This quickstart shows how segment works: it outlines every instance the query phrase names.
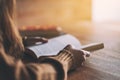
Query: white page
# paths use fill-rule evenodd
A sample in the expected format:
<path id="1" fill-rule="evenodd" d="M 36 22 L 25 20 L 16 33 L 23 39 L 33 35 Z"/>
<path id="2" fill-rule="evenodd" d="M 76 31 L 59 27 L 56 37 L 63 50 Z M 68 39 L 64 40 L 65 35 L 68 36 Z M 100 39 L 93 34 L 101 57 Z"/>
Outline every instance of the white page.
<path id="1" fill-rule="evenodd" d="M 61 50 L 69 44 L 73 46 L 74 46 L 75 49 L 80 49 L 81 47 L 81 45 L 78 39 L 77 39 L 73 36 L 69 34 L 64 34 L 66 35 L 59 36 L 48 40 L 48 43 L 43 44 L 41 45 L 37 45 L 29 47 L 28 48 L 33 51 L 36 55 L 37 57 L 42 56 L 57 55 L 59 52 Z"/>

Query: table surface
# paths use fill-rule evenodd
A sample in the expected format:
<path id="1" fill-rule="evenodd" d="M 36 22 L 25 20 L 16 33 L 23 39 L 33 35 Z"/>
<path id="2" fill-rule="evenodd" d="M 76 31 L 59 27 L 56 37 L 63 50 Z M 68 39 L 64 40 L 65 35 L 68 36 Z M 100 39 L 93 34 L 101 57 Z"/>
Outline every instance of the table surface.
<path id="1" fill-rule="evenodd" d="M 62 27 L 65 32 L 72 34 L 78 38 L 81 42 L 82 45 L 96 42 L 103 42 L 105 46 L 105 48 L 101 50 L 93 52 L 92 53 L 90 57 L 85 61 L 83 66 L 80 67 L 74 71 L 70 72 L 68 75 L 68 80 L 120 80 L 120 46 L 120 24 L 118 23 L 101 23 L 83 22 L 79 22 L 75 23 L 64 25 Z M 36 24 L 36 21 L 34 17 L 33 19 L 34 14 L 28 15 L 27 16 L 27 12 L 25 12 L 23 17 L 18 16 L 18 25 L 20 26 L 25 24 L 25 25 L 31 24 Z M 23 8 L 22 7 L 21 12 L 23 12 L 26 10 Z M 29 6 L 31 5 L 27 5 L 25 6 Z M 39 17 L 38 15 L 37 19 Z M 33 9 L 35 8 L 30 8 Z M 24 18 L 25 15 L 25 20 Z M 21 5 L 20 3 L 19 5 Z M 19 10 L 18 11 L 19 13 Z M 29 24 L 26 24 L 27 23 Z"/>
<path id="2" fill-rule="evenodd" d="M 120 50 L 120 30 L 119 26 L 120 26 L 119 24 L 108 23 L 104 24 L 106 23 L 103 23 L 99 24 L 90 24 L 87 26 L 92 28 L 92 30 L 85 34 L 79 35 L 80 33 L 81 32 L 77 31 L 78 27 L 73 30 L 76 30 L 76 32 L 74 31 L 75 32 L 70 31 L 70 33 L 74 34 L 75 36 L 79 38 L 80 41 L 84 44 L 86 44 L 96 42 L 103 42 L 105 47 L 104 49 L 97 51 L 91 52 L 91 57 L 87 58 L 87 59 L 82 67 L 81 67 L 74 71 L 69 74 L 69 76 L 68 80 L 76 80 L 74 79 L 79 80 L 120 80 Z M 69 28 L 68 31 L 69 33 Z"/>

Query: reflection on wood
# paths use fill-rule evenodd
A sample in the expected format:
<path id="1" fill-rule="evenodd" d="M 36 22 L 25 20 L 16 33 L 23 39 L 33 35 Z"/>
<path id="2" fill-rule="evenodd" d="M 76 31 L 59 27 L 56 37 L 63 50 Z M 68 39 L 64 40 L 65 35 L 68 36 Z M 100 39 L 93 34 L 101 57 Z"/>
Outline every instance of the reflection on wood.
<path id="1" fill-rule="evenodd" d="M 78 68 L 77 70 L 70 73 L 69 74 L 69 79 L 67 80 L 73 80 L 77 78 L 77 80 L 120 80 L 120 68 L 119 70 L 120 62 L 120 37 L 119 39 L 120 35 L 120 27 L 119 29 L 120 24 L 111 24 L 111 29 L 109 28 L 110 26 L 109 24 L 97 24 L 95 25 L 94 26 L 94 31 L 92 35 L 90 37 L 88 34 L 89 38 L 90 39 L 84 39 L 84 44 L 94 42 L 104 42 L 105 46 L 106 47 L 102 50 L 93 52 L 92 53 L 91 57 L 87 59 L 87 60 L 82 67 Z M 79 32 L 77 33 L 75 32 L 73 33 L 80 34 Z M 83 40 L 80 37 L 78 38 L 81 40 Z"/>

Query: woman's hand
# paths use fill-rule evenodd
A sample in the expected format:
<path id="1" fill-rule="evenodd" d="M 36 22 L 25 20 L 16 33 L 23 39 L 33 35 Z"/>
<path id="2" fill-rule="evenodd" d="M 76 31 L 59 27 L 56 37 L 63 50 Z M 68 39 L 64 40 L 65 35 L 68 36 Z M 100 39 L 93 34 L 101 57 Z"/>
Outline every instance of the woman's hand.
<path id="1" fill-rule="evenodd" d="M 63 70 L 64 74 L 64 76 L 65 80 L 67 80 L 67 72 L 71 70 L 75 69 L 81 65 L 82 65 L 86 58 L 87 57 L 91 56 L 90 55 L 90 53 L 86 51 L 73 49 L 71 45 L 67 45 L 64 49 L 59 52 L 58 55 L 54 56 L 43 57 L 43 59 L 40 59 L 39 58 L 40 62 L 46 63 L 45 62 L 52 64 L 56 65 L 54 66 L 58 68 L 58 64 L 57 64 L 58 62 L 61 66 L 62 65 L 61 69 L 62 67 L 64 71 Z M 59 68 L 58 71 L 59 73 Z"/>
<path id="2" fill-rule="evenodd" d="M 43 37 L 29 37 L 25 36 L 24 38 L 23 36 L 23 42 L 24 46 L 29 46 L 37 44 L 41 44 L 49 42 L 47 41 L 49 40 Z"/>
<path id="3" fill-rule="evenodd" d="M 84 51 L 84 50 L 77 50 L 73 48 L 72 47 L 71 45 L 68 45 L 59 54 L 58 56 L 60 60 L 62 58 L 64 60 L 63 58 L 65 58 L 65 59 L 68 60 L 68 70 L 76 69 L 78 67 L 83 64 L 83 63 L 86 60 L 86 57 L 89 57 L 90 56 L 90 52 L 87 51 Z M 67 56 L 68 56 L 67 59 L 66 59 L 66 57 L 63 57 L 64 56 L 66 55 Z M 63 57 L 63 58 L 62 58 Z"/>

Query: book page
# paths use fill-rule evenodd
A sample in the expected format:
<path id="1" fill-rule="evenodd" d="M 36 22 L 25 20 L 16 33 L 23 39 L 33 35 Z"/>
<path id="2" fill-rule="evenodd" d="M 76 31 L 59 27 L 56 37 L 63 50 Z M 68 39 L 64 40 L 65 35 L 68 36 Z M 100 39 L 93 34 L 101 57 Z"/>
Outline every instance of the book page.
<path id="1" fill-rule="evenodd" d="M 64 34 L 66 35 L 59 36 L 48 40 L 48 43 L 43 44 L 41 45 L 37 45 L 28 47 L 29 49 L 33 51 L 36 55 L 38 57 L 42 56 L 46 56 L 57 55 L 59 52 L 61 50 L 69 44 L 73 46 L 75 49 L 80 49 L 81 45 L 78 39 L 77 39 L 73 36 L 69 34 Z"/>

